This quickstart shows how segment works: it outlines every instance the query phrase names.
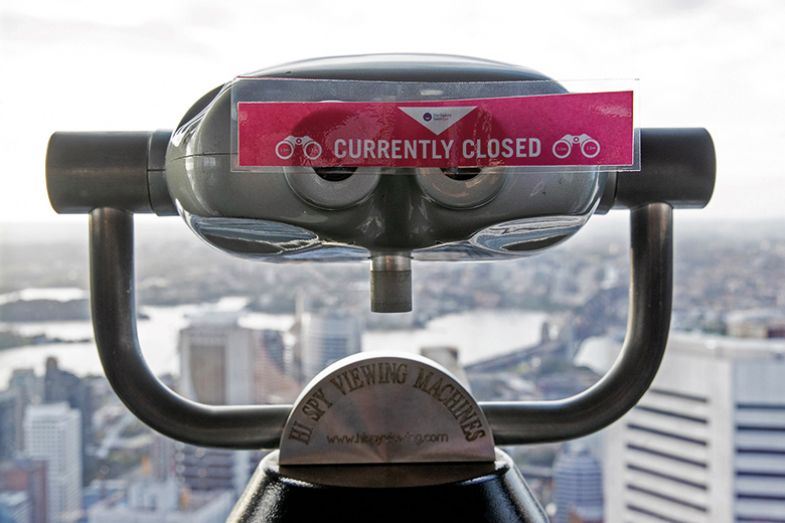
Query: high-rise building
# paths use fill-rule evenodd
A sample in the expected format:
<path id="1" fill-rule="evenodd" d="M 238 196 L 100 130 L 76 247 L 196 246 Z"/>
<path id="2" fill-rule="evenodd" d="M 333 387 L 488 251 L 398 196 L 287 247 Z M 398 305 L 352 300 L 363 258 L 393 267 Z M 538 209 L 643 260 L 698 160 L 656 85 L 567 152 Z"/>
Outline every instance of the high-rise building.
<path id="1" fill-rule="evenodd" d="M 158 433 L 152 435 L 153 440 L 150 446 L 150 451 L 149 460 L 152 476 L 157 480 L 164 481 L 175 476 L 175 441 Z"/>
<path id="2" fill-rule="evenodd" d="M 608 431 L 605 475 L 606 516 L 609 522 L 646 521 L 690 522 L 768 522 L 785 521 L 785 360 L 785 343 L 722 337 L 673 335 L 661 368 L 652 386 L 636 407 Z"/>
<path id="3" fill-rule="evenodd" d="M 16 394 L 18 402 L 19 416 L 16 425 L 16 437 L 18 450 L 22 450 L 22 446 L 24 437 L 23 430 L 23 415 L 29 405 L 39 403 L 43 396 L 43 380 L 30 368 L 13 369 L 8 384 L 8 391 Z"/>
<path id="4" fill-rule="evenodd" d="M 78 520 L 81 515 L 82 477 L 81 460 L 81 423 L 79 411 L 72 409 L 65 403 L 31 405 L 25 413 L 24 426 L 26 456 L 44 461 L 47 466 L 47 489 L 49 522 L 54 523 L 63 523 Z"/>
<path id="5" fill-rule="evenodd" d="M 33 403 L 37 403 L 41 398 L 43 394 L 43 380 L 35 373 L 34 369 L 28 368 L 18 368 L 13 370 L 9 379 L 8 388 L 17 392 L 21 399 L 24 406 Z"/>
<path id="6" fill-rule="evenodd" d="M 554 463 L 554 496 L 556 507 L 556 513 L 553 523 L 603 523 L 603 486 L 601 466 L 586 446 L 579 442 L 565 445 Z"/>
<path id="7" fill-rule="evenodd" d="M 200 402 L 219 405 L 225 404 L 272 403 L 293 401 L 299 392 L 299 385 L 285 368 L 284 357 L 285 348 L 281 332 L 272 330 L 257 330 L 237 326 L 237 316 L 213 314 L 195 320 L 180 332 L 179 342 L 181 387 L 183 394 Z"/>
<path id="8" fill-rule="evenodd" d="M 292 402 L 300 391 L 298 381 L 288 373 L 285 363 L 285 347 L 281 331 L 257 330 L 237 326 L 237 316 L 215 313 L 195 320 L 180 332 L 179 344 L 181 373 L 181 389 L 184 395 L 200 402 L 219 405 L 258 404 Z M 175 456 L 177 477 L 193 491 L 230 490 L 238 494 L 242 491 L 256 463 L 256 456 L 248 451 L 234 451 L 222 449 L 206 449 L 177 443 Z"/>
<path id="9" fill-rule="evenodd" d="M 346 313 L 304 313 L 299 315 L 297 334 L 297 356 L 299 360 L 303 381 L 308 381 L 328 365 L 342 358 L 362 351 L 362 327 L 361 322 L 357 316 Z"/>
<path id="10" fill-rule="evenodd" d="M 445 368 L 463 385 L 468 388 L 470 387 L 469 380 L 460 359 L 460 352 L 457 347 L 449 346 L 429 346 L 420 348 L 420 354 L 425 357 L 430 359 L 441 365 Z"/>
<path id="11" fill-rule="evenodd" d="M 44 390 L 43 399 L 45 403 L 56 403 L 65 402 L 72 408 L 78 410 L 80 414 L 81 432 L 81 441 L 80 456 L 83 474 L 92 470 L 91 446 L 93 445 L 93 427 L 92 423 L 93 411 L 92 389 L 89 382 L 59 368 L 58 359 L 51 357 L 46 359 L 46 368 L 44 378 Z"/>
<path id="12" fill-rule="evenodd" d="M 20 446 L 19 428 L 21 424 L 21 407 L 18 394 L 12 390 L 0 391 L 0 460 L 6 460 L 15 457 Z"/>
<path id="13" fill-rule="evenodd" d="M 47 466 L 46 461 L 29 459 L 16 459 L 0 463 L 0 491 L 7 492 L 25 492 L 27 500 L 30 505 L 30 523 L 48 523 Z"/>
<path id="14" fill-rule="evenodd" d="M 13 369 L 8 384 L 8 391 L 16 394 L 18 403 L 18 421 L 15 425 L 16 431 L 16 436 L 17 450 L 22 450 L 23 438 L 23 417 L 28 405 L 39 403 L 43 396 L 43 381 L 41 377 L 37 376 L 34 370 L 30 368 Z"/>

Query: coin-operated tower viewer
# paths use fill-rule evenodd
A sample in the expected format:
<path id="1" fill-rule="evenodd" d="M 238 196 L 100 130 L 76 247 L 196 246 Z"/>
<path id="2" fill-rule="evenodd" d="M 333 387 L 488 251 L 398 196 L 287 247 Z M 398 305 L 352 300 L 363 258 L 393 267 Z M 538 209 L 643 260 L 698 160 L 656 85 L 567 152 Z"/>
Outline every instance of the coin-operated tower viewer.
<path id="1" fill-rule="evenodd" d="M 47 185 L 56 212 L 90 214 L 91 307 L 97 348 L 108 380 L 125 405 L 146 424 L 169 437 L 195 445 L 241 449 L 270 449 L 229 518 L 236 522 L 371 521 L 455 521 L 542 522 L 548 519 L 511 459 L 497 447 L 559 441 L 585 436 L 612 423 L 634 406 L 654 378 L 666 346 L 671 310 L 673 208 L 703 208 L 712 196 L 715 172 L 714 148 L 707 130 L 696 128 L 640 129 L 635 122 L 635 93 L 628 89 L 575 89 L 529 69 L 486 60 L 436 55 L 376 55 L 299 61 L 236 78 L 206 94 L 191 107 L 174 131 L 53 134 L 47 153 Z M 403 353 L 371 351 L 336 362 L 307 383 L 293 405 L 208 406 L 185 399 L 163 385 L 146 366 L 137 339 L 134 285 L 133 214 L 180 215 L 197 235 L 219 249 L 242 257 L 281 262 L 370 261 L 370 307 L 377 312 L 411 311 L 411 262 L 491 261 L 533 255 L 574 235 L 593 215 L 625 209 L 630 215 L 630 295 L 628 329 L 623 348 L 611 370 L 584 393 L 556 401 L 479 402 L 451 373 L 433 361 Z"/>

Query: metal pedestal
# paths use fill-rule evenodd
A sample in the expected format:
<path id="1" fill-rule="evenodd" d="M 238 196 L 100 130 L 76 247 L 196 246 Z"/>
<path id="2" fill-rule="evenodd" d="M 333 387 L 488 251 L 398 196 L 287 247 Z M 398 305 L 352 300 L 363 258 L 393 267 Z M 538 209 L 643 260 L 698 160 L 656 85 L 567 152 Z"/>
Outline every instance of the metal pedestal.
<path id="1" fill-rule="evenodd" d="M 263 459 L 228 520 L 234 523 L 298 523 L 315 521 L 350 523 L 371 521 L 376 523 L 435 522 L 547 523 L 548 519 L 509 456 L 497 449 L 495 462 L 485 464 L 356 465 L 332 466 L 299 466 L 281 467 L 278 462 L 278 452 L 273 452 Z"/>

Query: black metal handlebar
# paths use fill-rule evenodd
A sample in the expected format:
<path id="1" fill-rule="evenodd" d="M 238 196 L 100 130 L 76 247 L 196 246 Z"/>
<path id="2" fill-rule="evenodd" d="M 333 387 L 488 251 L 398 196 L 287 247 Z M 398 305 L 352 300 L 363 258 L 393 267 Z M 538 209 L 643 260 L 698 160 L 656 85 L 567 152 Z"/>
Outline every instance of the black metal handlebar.
<path id="1" fill-rule="evenodd" d="M 107 378 L 118 396 L 137 417 L 159 432 L 184 442 L 206 446 L 237 448 L 276 448 L 291 405 L 215 407 L 197 403 L 177 395 L 158 380 L 146 365 L 137 337 L 134 282 L 133 215 L 127 211 L 102 207 L 90 213 L 91 302 L 96 343 Z M 671 310 L 672 275 L 672 208 L 664 202 L 634 208 L 631 213 L 631 280 L 628 334 L 620 357 L 608 374 L 587 391 L 564 400 L 537 402 L 481 402 L 498 444 L 517 444 L 562 440 L 589 434 L 610 424 L 635 405 L 655 376 L 666 346 Z"/>
<path id="2" fill-rule="evenodd" d="M 203 446 L 234 448 L 276 448 L 290 409 L 289 405 L 243 406 L 209 406 L 191 401 L 176 394 L 158 380 L 146 364 L 137 337 L 135 292 L 133 215 L 128 211 L 101 207 L 90 212 L 90 271 L 91 307 L 95 339 L 102 365 L 109 383 L 126 406 L 140 419 L 155 430 L 180 441 Z"/>
<path id="3" fill-rule="evenodd" d="M 161 130 L 153 132 L 87 132 L 83 133 L 59 132 L 53 134 L 48 145 L 46 169 L 48 190 L 52 207 L 59 213 L 86 213 L 95 208 L 110 207 L 140 213 L 155 213 L 159 215 L 177 215 L 175 206 L 167 190 L 164 178 L 166 149 L 172 131 Z M 649 203 L 664 202 L 675 208 L 702 208 L 710 201 L 715 181 L 715 152 L 710 134 L 704 128 L 645 128 L 640 130 L 641 142 L 641 172 L 610 173 L 599 209 L 604 212 L 612 208 L 632 208 Z"/>
<path id="4" fill-rule="evenodd" d="M 673 248 L 672 209 L 667 203 L 653 203 L 632 210 L 630 228 L 630 283 L 627 334 L 620 354 L 612 368 L 594 386 L 579 394 L 562 400 L 525 402 L 480 402 L 491 427 L 497 444 L 520 444 L 556 441 L 580 437 L 601 429 L 615 421 L 635 405 L 648 388 L 655 376 L 665 351 L 670 324 L 672 293 L 672 254 Z"/>

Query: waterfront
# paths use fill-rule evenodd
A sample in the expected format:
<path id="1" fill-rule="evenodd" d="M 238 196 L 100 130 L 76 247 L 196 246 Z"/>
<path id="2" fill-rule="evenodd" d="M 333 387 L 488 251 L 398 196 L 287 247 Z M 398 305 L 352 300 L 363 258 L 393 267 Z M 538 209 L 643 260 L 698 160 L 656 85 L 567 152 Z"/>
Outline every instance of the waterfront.
<path id="1" fill-rule="evenodd" d="M 417 353 L 421 347 L 445 345 L 459 348 L 463 363 L 468 363 L 537 343 L 540 338 L 542 322 L 547 318 L 545 313 L 530 311 L 502 310 L 477 310 L 456 314 L 451 314 L 432 320 L 423 329 L 379 331 L 366 331 L 363 335 L 363 350 L 399 350 Z M 138 322 L 140 343 L 148 364 L 156 374 L 170 373 L 178 374 L 179 360 L 177 352 L 178 331 L 189 323 L 189 318 L 216 310 L 235 310 L 242 305 L 237 299 L 226 299 L 216 305 L 187 305 L 172 307 L 144 307 L 143 311 L 149 318 Z M 100 363 L 93 342 L 33 345 L 0 351 L 0 389 L 6 385 L 13 368 L 34 368 L 38 374 L 43 372 L 46 357 L 57 357 L 62 368 L 78 375 L 101 374 Z M 47 322 L 0 324 L 4 328 L 12 327 L 21 334 L 45 334 L 50 337 L 75 340 L 92 338 L 92 325 L 87 321 Z M 294 316 L 248 313 L 240 316 L 240 326 L 288 330 L 294 322 Z"/>

